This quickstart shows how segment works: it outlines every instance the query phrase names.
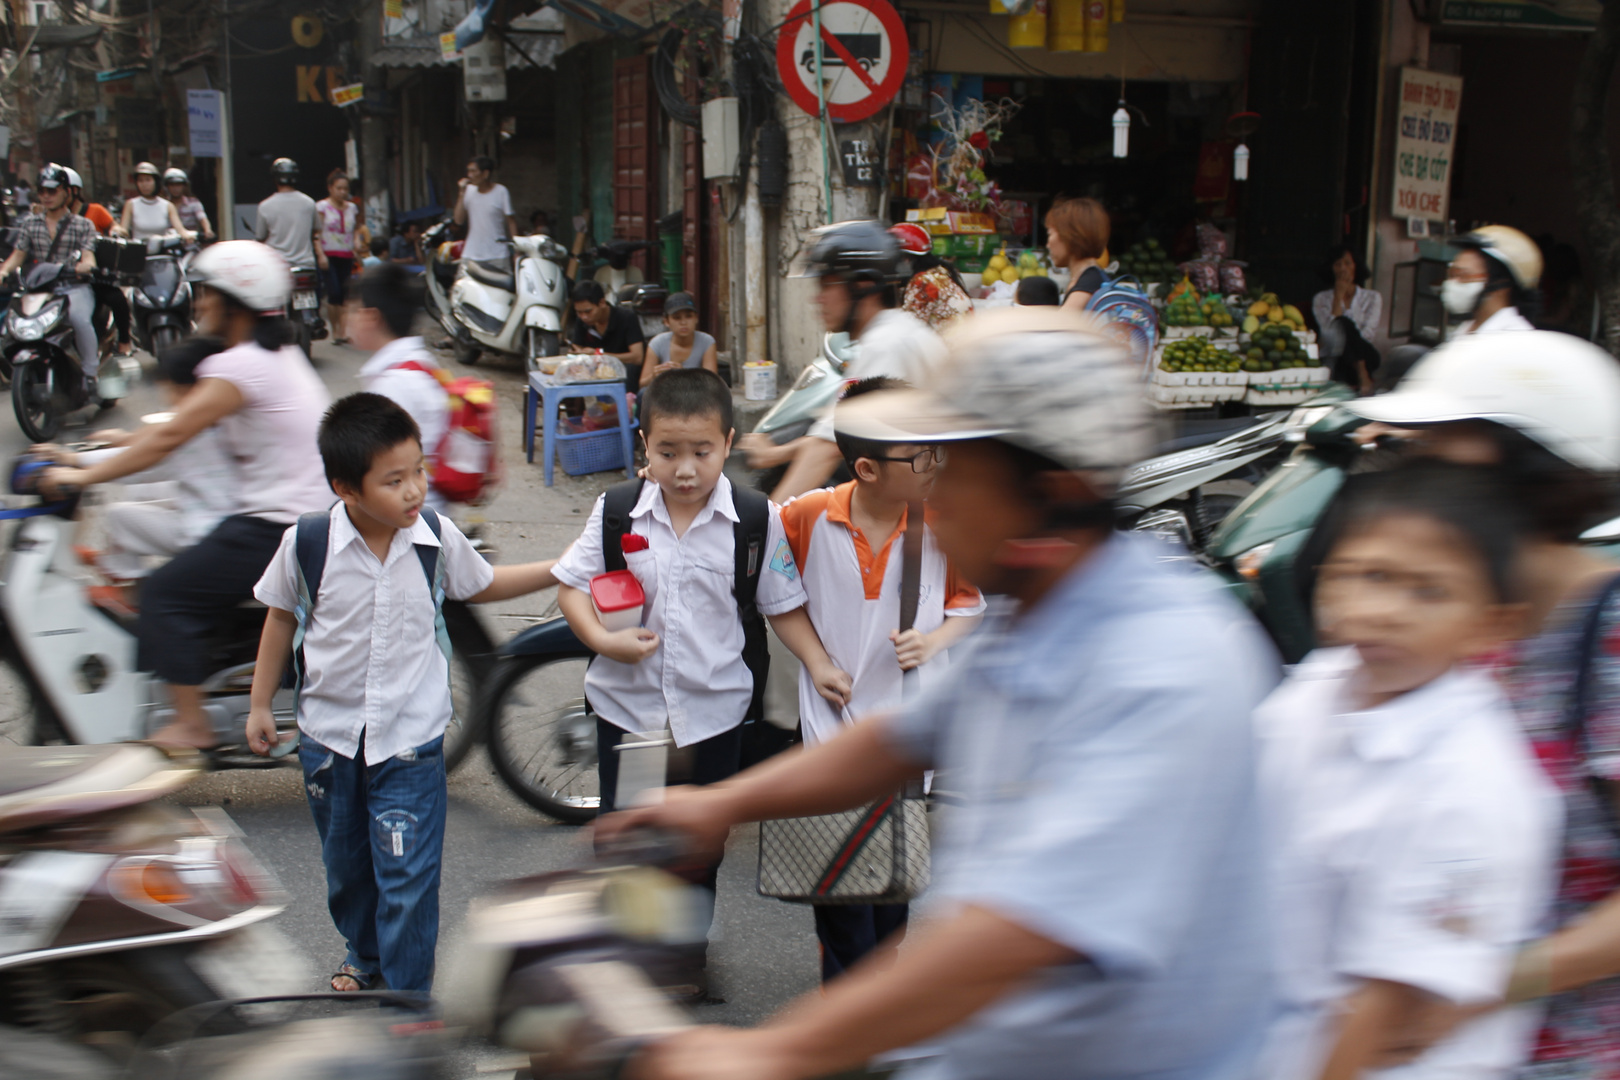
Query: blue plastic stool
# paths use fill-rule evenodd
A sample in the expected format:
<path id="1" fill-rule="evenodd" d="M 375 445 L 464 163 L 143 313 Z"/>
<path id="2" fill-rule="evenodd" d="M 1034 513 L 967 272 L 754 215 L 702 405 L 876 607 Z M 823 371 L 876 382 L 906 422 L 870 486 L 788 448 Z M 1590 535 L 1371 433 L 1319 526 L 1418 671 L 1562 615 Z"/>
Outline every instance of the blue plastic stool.
<path id="1" fill-rule="evenodd" d="M 614 401 L 624 456 L 626 478 L 633 476 L 634 458 L 631 423 L 625 385 L 622 381 L 587 383 L 553 384 L 541 373 L 535 372 L 530 374 L 526 391 L 524 436 L 528 463 L 533 463 L 538 408 L 543 436 L 543 452 L 546 486 L 553 486 L 559 404 L 565 399 L 606 397 Z"/>

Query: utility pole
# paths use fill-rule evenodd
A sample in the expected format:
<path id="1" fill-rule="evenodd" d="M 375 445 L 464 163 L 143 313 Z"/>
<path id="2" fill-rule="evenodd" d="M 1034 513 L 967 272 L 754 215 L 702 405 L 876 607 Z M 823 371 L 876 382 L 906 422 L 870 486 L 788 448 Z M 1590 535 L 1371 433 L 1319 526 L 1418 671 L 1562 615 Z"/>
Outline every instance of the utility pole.
<path id="1" fill-rule="evenodd" d="M 383 6 L 380 0 L 368 0 L 361 9 L 359 33 L 360 52 L 363 58 L 362 81 L 364 97 L 360 105 L 360 177 L 368 226 L 376 237 L 388 235 L 392 221 L 387 146 L 389 125 L 387 117 L 378 113 L 375 108 L 387 92 L 386 70 L 372 61 L 383 43 Z"/>
<path id="2" fill-rule="evenodd" d="M 42 163 L 36 160 L 38 143 L 31 63 L 28 52 L 34 34 L 26 19 L 26 0 L 8 0 L 13 29 L 19 48 L 19 54 L 10 79 L 11 89 L 15 96 L 18 112 L 18 130 L 12 133 L 12 145 L 27 147 L 28 160 L 36 167 Z M 19 156 L 13 151 L 12 157 Z"/>

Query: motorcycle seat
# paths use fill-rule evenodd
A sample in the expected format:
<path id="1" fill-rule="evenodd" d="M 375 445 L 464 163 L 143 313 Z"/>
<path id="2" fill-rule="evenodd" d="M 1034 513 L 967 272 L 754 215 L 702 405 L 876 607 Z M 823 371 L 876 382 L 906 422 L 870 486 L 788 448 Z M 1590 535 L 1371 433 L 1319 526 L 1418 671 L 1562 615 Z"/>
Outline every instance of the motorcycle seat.
<path id="1" fill-rule="evenodd" d="M 1157 445 L 1151 455 L 1156 457 L 1212 444 L 1236 433 L 1263 423 L 1262 417 L 1237 417 L 1224 419 L 1186 421 L 1178 431 L 1177 435 Z"/>
<path id="2" fill-rule="evenodd" d="M 123 743 L 97 746 L 11 747 L 0 760 L 0 832 L 32 827 L 82 817 L 151 801 L 183 786 L 196 773 L 196 765 L 149 745 Z"/>
<path id="3" fill-rule="evenodd" d="M 463 262 L 469 276 L 487 285 L 510 292 L 516 292 L 514 272 L 509 260 L 499 259 L 485 261 L 467 260 Z"/>

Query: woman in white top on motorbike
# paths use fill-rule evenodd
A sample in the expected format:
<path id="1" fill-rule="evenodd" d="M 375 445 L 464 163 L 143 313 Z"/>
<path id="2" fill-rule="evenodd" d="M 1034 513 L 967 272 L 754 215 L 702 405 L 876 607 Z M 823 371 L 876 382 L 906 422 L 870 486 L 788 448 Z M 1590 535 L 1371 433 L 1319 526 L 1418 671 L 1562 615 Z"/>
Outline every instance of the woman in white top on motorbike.
<path id="1" fill-rule="evenodd" d="M 138 239 L 147 239 L 175 233 L 188 243 L 193 242 L 194 234 L 185 227 L 174 204 L 159 195 L 160 173 L 154 164 L 143 162 L 135 167 L 133 175 L 139 195 L 124 204 L 120 224 L 114 228 L 118 235 Z"/>
<path id="2" fill-rule="evenodd" d="M 210 673 L 210 646 L 221 616 L 248 599 L 288 527 L 303 513 L 327 509 L 333 502 L 315 436 L 331 397 L 292 338 L 284 314 L 292 289 L 290 270 L 278 254 L 256 241 L 229 241 L 204 249 L 192 262 L 187 277 L 197 287 L 195 307 L 199 332 L 221 338 L 226 348 L 197 365 L 197 385 L 178 405 L 171 420 L 140 429 L 117 456 L 84 469 L 50 469 L 41 480 L 47 496 L 68 485 L 86 488 L 150 468 L 217 423 L 241 474 L 240 507 L 200 541 L 151 574 L 143 587 L 138 628 L 139 666 L 171 685 L 176 719 L 149 737 L 158 745 L 212 749 L 218 741 L 203 710 L 199 686 Z"/>

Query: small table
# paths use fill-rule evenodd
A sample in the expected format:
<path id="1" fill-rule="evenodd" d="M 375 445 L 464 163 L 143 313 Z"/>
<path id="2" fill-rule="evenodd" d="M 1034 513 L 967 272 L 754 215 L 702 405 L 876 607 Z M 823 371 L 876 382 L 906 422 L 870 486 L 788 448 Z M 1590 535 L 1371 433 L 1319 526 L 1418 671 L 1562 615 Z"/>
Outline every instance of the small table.
<path id="1" fill-rule="evenodd" d="M 627 478 L 633 477 L 634 457 L 630 415 L 625 385 L 622 380 L 585 383 L 559 383 L 539 372 L 530 372 L 524 403 L 524 438 L 528 463 L 533 463 L 537 410 L 540 411 L 546 486 L 553 486 L 556 447 L 557 415 L 560 404 L 564 399 L 606 397 L 615 402 Z"/>

